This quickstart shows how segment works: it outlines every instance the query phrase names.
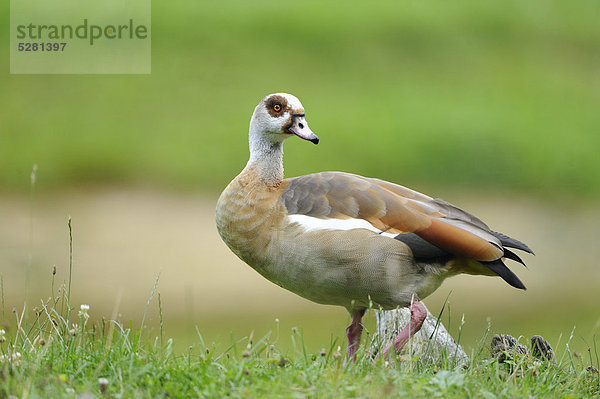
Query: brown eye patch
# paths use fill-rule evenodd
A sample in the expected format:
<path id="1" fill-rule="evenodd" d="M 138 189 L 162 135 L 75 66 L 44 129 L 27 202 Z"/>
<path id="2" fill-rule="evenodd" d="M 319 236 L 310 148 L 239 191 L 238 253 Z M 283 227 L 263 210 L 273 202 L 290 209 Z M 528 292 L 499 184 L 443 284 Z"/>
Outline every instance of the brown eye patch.
<path id="1" fill-rule="evenodd" d="M 287 100 L 283 97 L 278 95 L 274 95 L 269 97 L 266 101 L 266 106 L 267 110 L 272 117 L 278 117 L 282 116 L 285 111 L 287 110 L 288 106 Z"/>

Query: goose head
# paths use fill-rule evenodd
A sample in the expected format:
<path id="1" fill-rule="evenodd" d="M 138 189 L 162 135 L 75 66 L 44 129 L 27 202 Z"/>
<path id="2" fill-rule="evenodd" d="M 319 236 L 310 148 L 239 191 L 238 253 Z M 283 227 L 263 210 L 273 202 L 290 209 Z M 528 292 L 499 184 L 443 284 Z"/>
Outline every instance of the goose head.
<path id="1" fill-rule="evenodd" d="M 305 111 L 300 101 L 295 96 L 285 93 L 276 93 L 265 96 L 256 107 L 252 116 L 250 124 L 250 141 L 256 140 L 273 145 L 282 143 L 286 139 L 294 135 L 318 145 L 319 139 L 310 129 L 305 119 Z"/>

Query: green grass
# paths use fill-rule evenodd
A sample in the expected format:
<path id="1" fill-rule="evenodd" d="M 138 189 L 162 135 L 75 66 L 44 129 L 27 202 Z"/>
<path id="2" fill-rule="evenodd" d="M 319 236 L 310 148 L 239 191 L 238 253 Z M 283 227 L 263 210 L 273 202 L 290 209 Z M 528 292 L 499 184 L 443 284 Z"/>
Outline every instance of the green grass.
<path id="1" fill-rule="evenodd" d="M 485 2 L 470 0 L 457 3 L 430 2 L 326 3 L 315 1 L 297 3 L 188 1 L 153 4 L 152 76 L 52 76 L 0 75 L 0 118 L 2 125 L 0 152 L 0 188 L 19 191 L 33 163 L 39 164 L 43 189 L 92 183 L 155 184 L 169 187 L 220 190 L 243 166 L 247 158 L 247 127 L 254 105 L 268 92 L 285 91 L 297 94 L 304 103 L 310 125 L 323 141 L 317 147 L 295 140 L 286 145 L 286 169 L 289 176 L 324 170 L 344 170 L 393 180 L 420 189 L 431 186 L 476 187 L 522 190 L 552 197 L 559 195 L 600 195 L 600 158 L 594 153 L 599 146 L 600 62 L 599 4 L 594 1 Z M 8 30 L 0 31 L 0 49 L 8 55 Z M 8 27 L 8 2 L 0 11 Z M 432 194 L 443 195 L 442 187 Z"/>
<path id="2" fill-rule="evenodd" d="M 435 364 L 404 356 L 374 363 L 366 352 L 362 351 L 356 364 L 343 365 L 343 350 L 336 341 L 324 343 L 324 349 L 316 353 L 309 352 L 303 344 L 302 335 L 297 329 L 288 338 L 278 332 L 254 339 L 252 335 L 239 339 L 232 338 L 228 348 L 220 351 L 205 343 L 199 330 L 196 342 L 183 353 L 173 352 L 173 340 L 164 336 L 162 325 L 156 330 L 149 330 L 144 324 L 133 326 L 118 320 L 103 319 L 93 323 L 87 317 L 92 310 L 69 306 L 67 288 L 63 284 L 56 297 L 47 299 L 31 311 L 15 310 L 9 333 L 0 339 L 0 398 L 16 397 L 29 398 L 70 398 L 85 394 L 95 397 L 271 397 L 456 397 L 497 398 L 532 397 L 597 397 L 600 393 L 600 376 L 585 369 L 591 364 L 598 365 L 597 348 L 593 347 L 586 357 L 576 357 L 564 346 L 557 362 L 535 361 L 528 355 L 514 357 L 509 363 L 502 364 L 490 356 L 484 339 L 466 368 L 460 368 L 445 357 Z M 280 351 L 280 342 L 291 338 L 292 350 Z M 156 290 L 155 286 L 148 302 L 149 307 Z"/>

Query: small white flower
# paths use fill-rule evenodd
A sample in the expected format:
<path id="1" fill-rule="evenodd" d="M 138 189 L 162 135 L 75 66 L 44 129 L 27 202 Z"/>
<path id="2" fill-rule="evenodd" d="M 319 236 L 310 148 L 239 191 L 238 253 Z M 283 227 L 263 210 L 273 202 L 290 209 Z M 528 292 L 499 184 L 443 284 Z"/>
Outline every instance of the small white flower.
<path id="1" fill-rule="evenodd" d="M 90 306 L 86 304 L 81 304 L 80 307 L 80 312 L 79 310 L 78 315 L 80 318 L 84 318 L 86 322 L 89 318 L 88 311 L 90 308 Z"/>

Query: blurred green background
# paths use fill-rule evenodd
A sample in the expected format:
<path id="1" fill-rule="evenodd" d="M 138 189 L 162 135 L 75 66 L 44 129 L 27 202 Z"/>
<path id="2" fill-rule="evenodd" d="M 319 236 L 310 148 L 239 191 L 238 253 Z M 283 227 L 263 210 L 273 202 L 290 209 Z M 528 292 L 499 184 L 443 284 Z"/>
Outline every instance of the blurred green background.
<path id="1" fill-rule="evenodd" d="M 292 139 L 286 145 L 285 166 L 288 177 L 323 170 L 342 170 L 390 180 L 464 206 L 535 247 L 538 257 L 526 259 L 532 268 L 523 279 L 532 290 L 524 295 L 484 278 L 465 277 L 455 286 L 443 286 L 428 304 L 435 314 L 452 288 L 456 312 L 470 314 L 473 324 L 466 336 L 471 347 L 482 334 L 486 316 L 517 335 L 536 331 L 556 338 L 578 324 L 586 335 L 597 328 L 598 238 L 600 176 L 600 3 L 594 1 L 416 2 L 341 2 L 185 1 L 152 3 L 152 74 L 147 76 L 8 75 L 8 59 L 3 57 L 0 78 L 0 198 L 2 216 L 0 257 L 8 304 L 21 304 L 26 291 L 33 298 L 48 294 L 50 264 L 59 263 L 59 279 L 65 279 L 65 216 L 72 213 L 76 227 L 76 260 L 82 277 L 75 281 L 79 301 L 99 300 L 94 306 L 109 316 L 120 285 L 124 309 L 141 309 L 160 267 L 174 306 L 164 294 L 173 335 L 182 335 L 183 347 L 193 340 L 193 324 L 200 324 L 210 338 L 227 342 L 230 330 L 237 336 L 272 329 L 274 316 L 303 327 L 312 347 L 328 346 L 330 335 L 341 336 L 347 317 L 343 310 L 309 304 L 265 283 L 218 243 L 211 216 L 218 193 L 247 163 L 247 128 L 254 106 L 267 93 L 282 91 L 293 93 L 303 101 L 310 126 L 322 139 L 318 147 Z M 29 175 L 34 162 L 39 168 L 32 211 L 29 200 Z M 173 241 L 142 239 L 150 231 L 172 232 Z M 8 55 L 9 30 L 0 30 L 1 53 Z M 0 7 L 5 27 L 9 25 L 8 1 Z M 166 263 L 147 264 L 163 254 Z M 189 257 L 180 251 L 190 247 L 197 249 Z M 252 302 L 257 289 L 266 297 Z M 473 303 L 473 291 L 486 298 Z M 137 318 L 132 310 L 123 317 Z"/>
<path id="2" fill-rule="evenodd" d="M 232 2 L 184 1 L 175 3 L 153 3 L 152 75 L 146 76 L 2 76 L 0 182 L 7 188 L 23 187 L 33 162 L 40 164 L 40 185 L 56 187 L 78 183 L 139 181 L 186 188 L 219 190 L 247 160 L 246 131 L 253 106 L 266 94 L 282 90 L 296 94 L 303 101 L 310 123 L 324 141 L 317 149 L 299 145 L 286 155 L 286 167 L 296 175 L 318 170 L 351 170 L 416 185 L 433 184 L 519 188 L 547 195 L 559 191 L 600 194 L 599 126 L 600 66 L 599 4 L 594 1 L 570 2 L 384 2 L 374 5 L 365 3 L 279 2 Z M 3 52 L 7 54 L 8 29 L 4 29 Z M 4 20 L 9 16 L 4 4 Z"/>

